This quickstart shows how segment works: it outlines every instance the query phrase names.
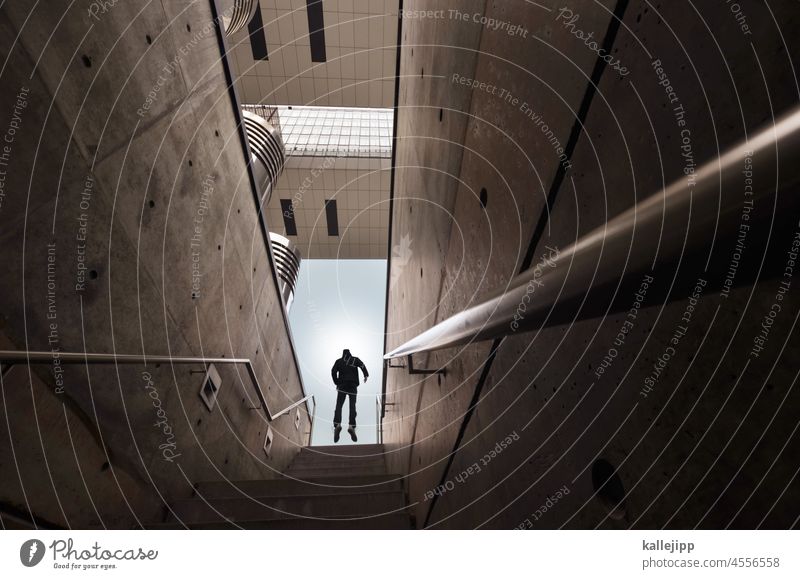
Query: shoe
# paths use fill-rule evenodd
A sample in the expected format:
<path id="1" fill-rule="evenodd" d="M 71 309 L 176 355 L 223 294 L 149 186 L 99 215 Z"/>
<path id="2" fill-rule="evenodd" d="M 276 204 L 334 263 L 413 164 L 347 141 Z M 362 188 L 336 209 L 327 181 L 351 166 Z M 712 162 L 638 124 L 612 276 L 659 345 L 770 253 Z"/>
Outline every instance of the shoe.
<path id="1" fill-rule="evenodd" d="M 357 442 L 357 436 L 355 431 L 355 427 L 350 427 L 349 429 L 348 427 L 348 432 L 350 435 L 353 442 Z"/>
<path id="2" fill-rule="evenodd" d="M 340 436 L 341 430 L 342 430 L 341 426 L 336 426 L 334 429 L 334 443 L 338 443 Z"/>

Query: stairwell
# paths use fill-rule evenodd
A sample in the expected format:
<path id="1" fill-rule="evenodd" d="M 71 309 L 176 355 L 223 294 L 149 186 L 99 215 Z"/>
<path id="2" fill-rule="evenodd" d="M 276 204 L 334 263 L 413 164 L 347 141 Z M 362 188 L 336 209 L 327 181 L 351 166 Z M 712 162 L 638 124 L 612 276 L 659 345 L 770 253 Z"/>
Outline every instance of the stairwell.
<path id="1" fill-rule="evenodd" d="M 183 528 L 214 529 L 236 528 L 253 529 L 409 529 L 415 527 L 407 508 L 407 501 L 401 475 L 387 473 L 383 444 L 365 444 L 360 445 L 303 447 L 280 478 L 267 480 L 231 481 L 213 481 L 196 483 L 193 498 L 174 502 L 167 510 L 164 521 L 153 528 Z"/>

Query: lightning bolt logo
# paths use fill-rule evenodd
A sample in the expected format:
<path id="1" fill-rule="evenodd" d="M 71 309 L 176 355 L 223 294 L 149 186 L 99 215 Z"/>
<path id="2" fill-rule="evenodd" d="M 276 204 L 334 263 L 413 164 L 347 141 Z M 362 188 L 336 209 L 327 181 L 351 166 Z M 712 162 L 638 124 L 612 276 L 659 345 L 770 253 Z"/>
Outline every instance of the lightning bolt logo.
<path id="1" fill-rule="evenodd" d="M 44 543 L 37 539 L 30 539 L 23 543 L 20 549 L 20 562 L 26 567 L 33 567 L 39 564 L 42 560 L 46 551 Z"/>

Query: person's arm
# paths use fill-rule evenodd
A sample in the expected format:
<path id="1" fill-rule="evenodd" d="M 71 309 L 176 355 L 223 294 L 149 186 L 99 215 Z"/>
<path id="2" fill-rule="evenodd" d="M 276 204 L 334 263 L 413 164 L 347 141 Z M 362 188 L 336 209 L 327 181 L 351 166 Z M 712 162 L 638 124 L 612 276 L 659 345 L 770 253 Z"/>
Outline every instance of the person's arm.
<path id="1" fill-rule="evenodd" d="M 366 382 L 369 375 L 369 374 L 365 365 L 359 358 L 358 360 L 358 367 L 360 367 L 364 375 L 364 381 Z"/>
<path id="2" fill-rule="evenodd" d="M 338 374 L 338 364 L 336 363 L 335 362 L 331 370 L 331 373 L 334 384 L 338 386 L 339 385 Z"/>

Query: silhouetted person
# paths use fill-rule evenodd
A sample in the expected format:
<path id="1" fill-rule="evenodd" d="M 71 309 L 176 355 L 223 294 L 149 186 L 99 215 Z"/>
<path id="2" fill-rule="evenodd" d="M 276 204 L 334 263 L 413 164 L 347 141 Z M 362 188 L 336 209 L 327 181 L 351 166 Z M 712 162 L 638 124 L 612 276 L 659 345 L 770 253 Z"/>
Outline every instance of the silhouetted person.
<path id="1" fill-rule="evenodd" d="M 359 358 L 352 356 L 349 350 L 345 349 L 341 358 L 334 363 L 331 372 L 333 381 L 337 388 L 337 399 L 334 417 L 334 442 L 339 442 L 341 428 L 342 408 L 346 397 L 349 397 L 349 426 L 348 431 L 353 441 L 357 441 L 356 429 L 356 400 L 359 381 L 358 367 L 363 371 L 365 383 L 369 374 L 364 364 Z"/>

